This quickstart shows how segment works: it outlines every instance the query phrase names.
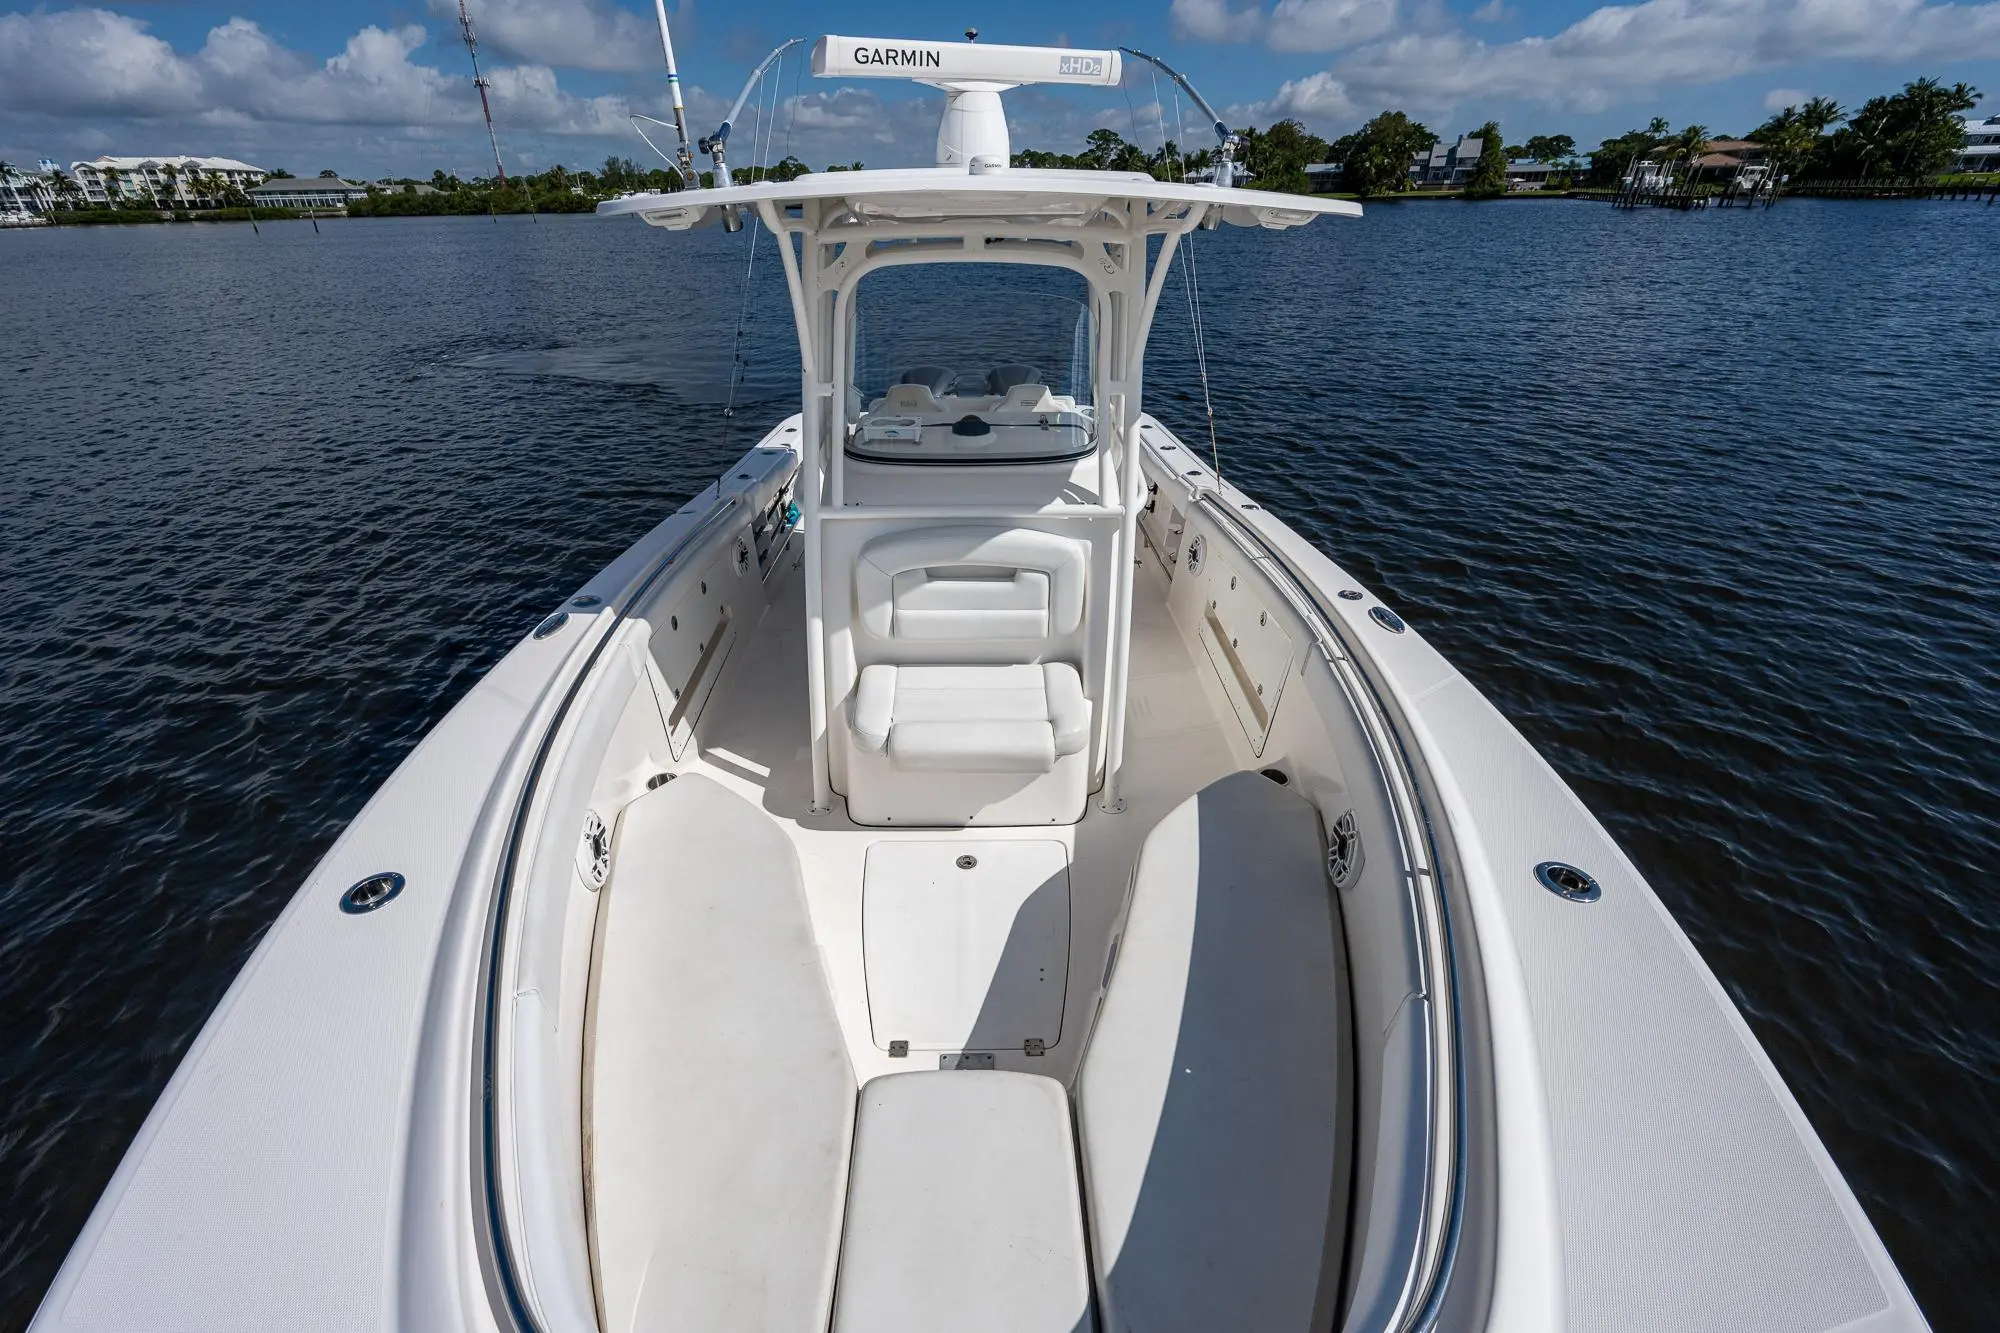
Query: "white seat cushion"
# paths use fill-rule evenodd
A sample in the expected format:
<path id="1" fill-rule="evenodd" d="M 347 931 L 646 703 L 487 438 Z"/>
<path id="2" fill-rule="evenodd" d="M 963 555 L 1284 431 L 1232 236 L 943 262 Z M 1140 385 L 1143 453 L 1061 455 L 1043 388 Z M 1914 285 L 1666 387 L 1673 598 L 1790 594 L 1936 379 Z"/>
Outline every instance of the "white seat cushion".
<path id="1" fill-rule="evenodd" d="M 854 564 L 857 623 L 876 639 L 900 641 L 993 641 L 997 643 L 1044 641 L 1074 634 L 1082 623 L 1089 550 L 1080 542 L 1038 530 L 965 525 L 928 527 L 895 532 L 869 541 Z"/>
<path id="2" fill-rule="evenodd" d="M 834 1318 L 835 1333 L 1088 1333 L 1092 1328 L 1088 1266 L 1067 1096 L 1061 1083 L 1040 1075 L 991 1071 L 925 1071 L 874 1078 L 861 1092 Z"/>
<path id="3" fill-rule="evenodd" d="M 613 876 L 605 892 L 587 1031 L 592 1233 L 606 1333 L 642 1329 L 823 1329 L 831 1304 L 855 1103 L 855 1080 L 817 951 L 792 844 L 763 811 L 701 775 L 685 775 L 630 804 L 617 827 Z"/>
<path id="4" fill-rule="evenodd" d="M 1060 756 L 1080 753 L 1089 741 L 1091 709 L 1076 669 L 1065 663 L 1006 666 L 916 666 L 872 665 L 861 671 L 852 712 L 852 727 L 858 745 L 868 753 L 887 754 L 897 768 L 909 771 L 1047 774 Z"/>
<path id="5" fill-rule="evenodd" d="M 961 570 L 919 568 L 901 571 L 891 579 L 892 635 L 904 641 L 949 641 L 973 639 L 1044 639 L 1049 635 L 1050 577 L 1044 571 L 997 568 Z"/>
<path id="6" fill-rule="evenodd" d="M 1238 773 L 1211 785 L 1165 816 L 1143 844 L 1110 979 L 1079 1071 L 1077 1107 L 1101 1313 L 1108 1330 L 1196 1333 L 1225 1328 L 1290 1333 L 1329 1328 L 1334 1314 L 1347 1206 L 1345 1149 L 1351 1092 L 1340 1038 L 1347 983 L 1316 811 L 1304 798 L 1254 773 Z"/>

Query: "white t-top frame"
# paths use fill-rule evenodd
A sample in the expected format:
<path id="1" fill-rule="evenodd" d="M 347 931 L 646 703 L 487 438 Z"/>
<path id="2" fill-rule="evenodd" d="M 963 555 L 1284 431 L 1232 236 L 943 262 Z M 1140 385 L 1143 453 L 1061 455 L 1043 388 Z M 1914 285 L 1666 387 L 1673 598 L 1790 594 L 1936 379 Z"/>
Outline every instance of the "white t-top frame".
<path id="1" fill-rule="evenodd" d="M 803 455 L 798 494 L 805 545 L 813 812 L 831 811 L 823 550 L 824 522 L 841 518 L 1034 520 L 1069 517 L 1118 519 L 1105 695 L 1102 710 L 1104 770 L 1101 806 L 1118 811 L 1129 672 L 1133 567 L 1142 489 L 1137 426 L 1143 406 L 1143 365 L 1149 332 L 1176 250 L 1189 231 L 1223 222 L 1282 230 L 1327 214 L 1359 216 L 1352 202 L 1174 182 L 1129 173 L 926 168 L 808 175 L 795 180 L 607 201 L 600 213 L 637 213 L 650 224 L 680 231 L 754 214 L 779 240 L 800 345 Z M 1027 264 L 1070 269 L 1088 283 L 1093 331 L 1091 367 L 1099 504 L 1012 512 L 976 503 L 886 508 L 848 504 L 846 469 L 852 324 L 847 312 L 858 283 L 870 273 L 892 266 L 944 263 Z"/>

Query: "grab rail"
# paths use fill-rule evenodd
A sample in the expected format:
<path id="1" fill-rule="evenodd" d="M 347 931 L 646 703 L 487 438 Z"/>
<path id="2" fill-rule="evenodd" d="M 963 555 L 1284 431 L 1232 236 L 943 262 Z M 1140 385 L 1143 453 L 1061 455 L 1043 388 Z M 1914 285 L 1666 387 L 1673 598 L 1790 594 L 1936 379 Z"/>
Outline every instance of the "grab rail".
<path id="1" fill-rule="evenodd" d="M 1439 877 L 1439 856 L 1417 766 L 1397 729 L 1389 724 L 1387 706 L 1333 616 L 1289 559 L 1241 519 L 1213 488 L 1189 486 L 1192 506 L 1210 517 L 1217 527 L 1246 557 L 1269 566 L 1278 591 L 1301 617 L 1364 726 L 1397 814 L 1398 833 L 1424 915 L 1420 952 L 1428 987 L 1440 1002 L 1432 1005 L 1434 1117 L 1419 1260 L 1387 1326 L 1402 1333 L 1434 1323 L 1460 1232 L 1467 1147 L 1458 971 L 1448 906 Z"/>
<path id="2" fill-rule="evenodd" d="M 496 1111 L 500 980 L 505 954 L 503 935 L 528 823 L 557 734 L 604 653 L 617 636 L 634 605 L 729 513 L 742 506 L 742 494 L 730 493 L 719 498 L 619 600 L 546 723 L 532 763 L 522 783 L 502 853 L 487 941 L 488 961 L 483 1008 L 483 1053 L 480 1086 L 481 1162 L 487 1230 L 498 1281 L 517 1328 L 540 1333 L 522 1295 L 508 1231 L 501 1213 L 496 1146 Z"/>
<path id="3" fill-rule="evenodd" d="M 1097 519 L 1123 516 L 1123 508 L 1117 505 L 1085 504 L 1066 505 L 1043 509 L 1022 506 L 1004 507 L 969 505 L 892 505 L 870 506 L 851 503 L 841 509 L 823 509 L 819 516 L 822 522 L 869 520 L 905 522 L 960 519 L 1020 523 L 1047 520 Z"/>

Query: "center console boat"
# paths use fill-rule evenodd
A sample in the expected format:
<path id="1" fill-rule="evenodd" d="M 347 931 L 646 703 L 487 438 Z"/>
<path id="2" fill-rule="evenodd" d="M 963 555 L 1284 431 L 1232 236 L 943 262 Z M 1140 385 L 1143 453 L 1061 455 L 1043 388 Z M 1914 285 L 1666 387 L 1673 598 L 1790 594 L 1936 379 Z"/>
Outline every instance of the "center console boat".
<path id="1" fill-rule="evenodd" d="M 801 353 L 800 403 L 720 478 L 544 617 L 413 752 L 345 832 L 255 952 L 143 1128 L 42 1308 L 34 1329 L 788 1330 L 1184 1333 L 1412 1330 L 1920 1330 L 1925 1324 L 1861 1208 L 1741 1016 L 1625 854 L 1516 729 L 1395 610 L 1217 471 L 1211 450 L 1147 412 L 1146 346 L 1178 257 L 1209 228 L 1346 224 L 1359 206 L 1234 186 L 1225 131 L 1219 183 L 1010 167 L 999 90 L 1028 82 L 1117 83 L 1124 54 L 826 37 L 813 56 L 819 73 L 923 77 L 948 92 L 937 166 L 732 183 L 720 149 L 716 184 L 603 205 L 675 235 L 711 225 L 776 237 Z"/>

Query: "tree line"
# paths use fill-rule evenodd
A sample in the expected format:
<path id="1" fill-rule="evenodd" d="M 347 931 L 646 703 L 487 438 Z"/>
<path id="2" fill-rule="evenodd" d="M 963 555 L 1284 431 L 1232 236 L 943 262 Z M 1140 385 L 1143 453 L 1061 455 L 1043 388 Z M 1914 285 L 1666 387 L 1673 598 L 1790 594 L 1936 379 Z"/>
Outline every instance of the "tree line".
<path id="1" fill-rule="evenodd" d="M 672 192 L 684 186 L 678 173 L 664 168 L 641 169 L 630 157 L 611 156 L 598 170 L 570 170 L 559 164 L 538 173 L 511 176 L 503 183 L 496 178 L 464 179 L 437 169 L 426 182 L 407 177 L 369 186 L 368 197 L 349 202 L 349 216 L 417 216 L 543 212 L 589 212 L 603 199 L 641 191 Z M 732 168 L 732 177 L 739 184 L 765 180 L 789 180 L 810 172 L 808 165 L 790 155 L 775 165 Z M 699 174 L 704 189 L 715 184 L 712 170 Z M 850 169 L 832 165 L 828 170 Z"/>
<path id="2" fill-rule="evenodd" d="M 1946 170 L 1965 143 L 1962 116 L 1984 97 L 1972 85 L 1921 77 L 1897 92 L 1871 98 L 1852 113 L 1826 97 L 1783 108 L 1742 137 L 1763 146 L 1774 175 L 1796 179 L 1927 178 Z M 368 185 L 368 195 L 347 205 L 352 217 L 591 211 L 599 200 L 634 191 L 678 191 L 684 183 L 674 170 L 638 167 L 630 157 L 611 156 L 595 171 L 561 167 L 506 179 L 462 178 L 437 169 L 427 182 L 409 178 Z M 1292 119 L 1235 131 L 1248 187 L 1304 194 L 1312 189 L 1304 168 L 1313 163 L 1338 164 L 1344 189 L 1364 197 L 1412 189 L 1412 163 L 1439 144 L 1440 136 L 1401 110 L 1385 110 L 1351 133 L 1329 141 Z M 1549 166 L 1551 186 L 1615 187 L 1639 161 L 1656 158 L 1689 174 L 1715 141 L 1703 124 L 1675 129 L 1662 117 L 1604 141 L 1585 156 L 1569 135 L 1535 135 L 1510 146 L 1493 120 L 1473 132 L 1483 147 L 1463 188 L 1467 197 L 1494 197 L 1506 191 L 1508 160 L 1526 160 Z M 1150 151 L 1108 128 L 1099 128 L 1074 155 L 1029 148 L 1012 155 L 1017 167 L 1129 171 L 1169 180 L 1197 176 L 1215 165 L 1214 148 L 1185 149 L 1169 138 Z M 185 173 L 167 164 L 164 188 L 140 176 L 141 198 L 127 198 L 120 169 L 102 168 L 113 210 L 248 209 L 252 201 L 245 189 L 214 172 Z M 74 179 L 57 169 L 41 177 L 60 210 L 97 209 Z M 734 169 L 736 182 L 795 179 L 811 168 L 789 155 L 776 164 Z M 31 178 L 0 161 L 0 182 Z M 828 166 L 827 171 L 862 170 L 858 162 Z M 700 173 L 703 188 L 714 185 L 713 172 Z"/>
<path id="3" fill-rule="evenodd" d="M 1815 97 L 1798 106 L 1786 106 L 1741 137 L 1762 146 L 1774 174 L 1803 181 L 1866 179 L 1925 180 L 1947 171 L 1966 142 L 1962 114 L 1974 109 L 1984 94 L 1965 82 L 1948 86 L 1925 77 L 1909 83 L 1897 93 L 1872 97 L 1853 113 L 1826 97 Z M 1591 183 L 1613 185 L 1640 159 L 1660 154 L 1670 167 L 1677 160 L 1689 162 L 1708 150 L 1711 142 L 1706 126 L 1693 125 L 1675 133 L 1664 119 L 1654 119 L 1648 127 L 1604 141 L 1591 160 Z"/>
<path id="4" fill-rule="evenodd" d="M 1973 109 L 1984 96 L 1977 88 L 1923 77 L 1894 93 L 1873 97 L 1851 114 L 1830 99 L 1818 98 L 1782 110 L 1741 137 L 1763 145 L 1775 174 L 1802 179 L 1927 178 L 1946 170 L 1965 142 L 1961 114 Z M 1239 130 L 1239 160 L 1249 171 L 1248 187 L 1303 193 L 1311 189 L 1304 168 L 1316 162 L 1340 165 L 1342 189 L 1364 197 L 1413 189 L 1412 163 L 1440 143 L 1440 136 L 1401 110 L 1386 110 L 1347 135 L 1328 141 L 1293 120 Z M 1584 155 L 1571 135 L 1535 135 L 1508 145 L 1497 122 L 1488 121 L 1472 134 L 1483 147 L 1464 189 L 1468 197 L 1494 197 L 1507 190 L 1506 164 L 1520 159 L 1550 167 L 1552 186 L 1614 187 L 1639 161 L 1656 155 L 1690 169 L 1716 139 L 1704 125 L 1675 129 L 1662 117 L 1646 126 L 1606 140 Z M 1082 153 L 1062 154 L 1030 149 L 1013 155 L 1016 166 L 1135 171 L 1176 180 L 1210 166 L 1212 150 L 1185 152 L 1169 139 L 1150 152 L 1106 128 L 1089 134 Z M 1502 152 L 1485 152 L 1484 145 L 1498 143 Z"/>

